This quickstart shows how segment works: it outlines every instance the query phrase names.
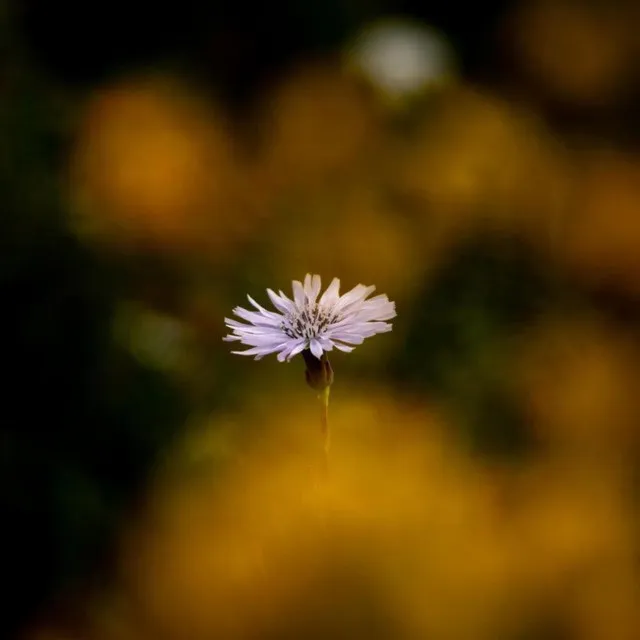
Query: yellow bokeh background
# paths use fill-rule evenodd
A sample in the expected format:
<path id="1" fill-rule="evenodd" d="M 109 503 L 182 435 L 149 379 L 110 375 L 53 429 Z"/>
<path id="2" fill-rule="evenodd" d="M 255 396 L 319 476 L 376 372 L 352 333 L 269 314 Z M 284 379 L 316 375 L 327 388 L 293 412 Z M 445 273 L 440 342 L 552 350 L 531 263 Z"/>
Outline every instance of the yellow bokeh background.
<path id="1" fill-rule="evenodd" d="M 586 640 L 633 640 L 640 637 L 639 515 L 636 491 L 640 414 L 637 311 L 640 291 L 640 156 L 636 150 L 559 130 L 546 109 L 551 104 L 575 109 L 610 108 L 624 97 L 637 62 L 637 42 L 629 23 L 633 9 L 598 10 L 587 3 L 530 0 L 507 15 L 504 42 L 522 81 L 512 92 L 448 77 L 430 83 L 405 103 L 387 100 L 373 79 L 335 55 L 300 61 L 264 90 L 248 116 L 234 121 L 218 98 L 174 71 L 142 73 L 105 80 L 80 106 L 66 178 L 70 228 L 89 249 L 134 260 L 149 255 L 180 275 L 177 302 L 165 308 L 141 286 L 135 303 L 122 301 L 123 344 L 140 360 L 178 379 L 198 400 L 230 385 L 235 404 L 195 414 L 153 475 L 142 502 L 120 530 L 111 579 L 85 595 L 83 622 L 68 630 L 43 617 L 28 639 L 147 640 L 354 638 L 469 640 L 556 636 Z M 411 325 L 425 293 L 471 238 L 488 237 L 529 247 L 544 272 L 561 282 L 567 302 L 517 326 L 498 329 L 506 393 L 525 418 L 533 443 L 527 455 L 509 460 L 477 453 L 464 433 L 463 415 L 474 407 L 455 407 L 434 388 L 416 392 L 392 381 L 396 353 L 412 354 Z M 338 355 L 329 416 L 333 437 L 328 476 L 323 476 L 319 405 L 305 385 L 302 364 L 246 360 L 230 355 L 222 319 L 249 294 L 264 303 L 264 287 L 285 288 L 308 272 L 340 277 L 345 285 L 374 284 L 398 304 L 394 333 L 373 338 L 350 355 Z M 604 292 L 631 312 L 631 323 L 588 302 Z M 451 365 L 475 390 L 474 370 L 451 354 Z"/>

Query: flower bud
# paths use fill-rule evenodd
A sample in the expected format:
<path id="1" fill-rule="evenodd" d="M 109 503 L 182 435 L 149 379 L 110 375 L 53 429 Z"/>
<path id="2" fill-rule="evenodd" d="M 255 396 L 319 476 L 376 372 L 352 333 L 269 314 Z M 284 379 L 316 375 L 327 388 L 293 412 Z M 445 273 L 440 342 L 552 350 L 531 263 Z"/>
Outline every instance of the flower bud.
<path id="1" fill-rule="evenodd" d="M 320 392 L 331 386 L 334 380 L 334 375 L 333 370 L 327 356 L 323 353 L 321 358 L 319 359 L 312 354 L 310 350 L 307 349 L 302 352 L 306 367 L 305 373 L 307 384 L 313 389 Z"/>

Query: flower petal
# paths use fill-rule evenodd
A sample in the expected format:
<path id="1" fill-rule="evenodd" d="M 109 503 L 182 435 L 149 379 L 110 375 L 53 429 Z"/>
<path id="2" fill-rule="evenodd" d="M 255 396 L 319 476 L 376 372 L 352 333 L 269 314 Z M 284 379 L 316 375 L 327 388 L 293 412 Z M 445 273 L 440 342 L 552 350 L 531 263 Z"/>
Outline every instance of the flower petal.
<path id="1" fill-rule="evenodd" d="M 254 347 L 244 351 L 232 351 L 231 353 L 239 355 L 246 355 L 244 356 L 256 355 L 260 357 L 267 355 L 274 351 L 270 349 L 266 349 L 262 347 Z"/>
<path id="2" fill-rule="evenodd" d="M 274 333 L 281 334 L 283 333 L 279 327 L 265 326 L 258 326 L 250 324 L 244 324 L 234 321 L 226 322 L 226 326 L 234 332 L 238 333 L 239 335 L 248 334 L 263 335 L 269 333 Z"/>
<path id="3" fill-rule="evenodd" d="M 306 347 L 306 340 L 301 340 L 299 344 L 294 347 L 289 353 L 287 357 L 287 360 L 289 360 L 296 355 L 302 352 Z"/>
<path id="4" fill-rule="evenodd" d="M 336 305 L 336 311 L 343 313 L 348 313 L 351 308 L 362 301 L 375 290 L 375 286 L 367 286 L 360 284 L 339 298 L 340 299 Z"/>
<path id="5" fill-rule="evenodd" d="M 294 311 L 294 306 L 292 302 L 280 291 L 281 295 L 276 294 L 272 289 L 267 289 L 267 293 L 272 303 L 277 310 L 284 314 L 288 314 Z"/>
<path id="6" fill-rule="evenodd" d="M 277 347 L 287 340 L 286 336 L 280 335 L 269 336 L 255 335 L 247 335 L 245 336 L 239 336 L 242 343 L 248 346 L 271 348 Z"/>
<path id="7" fill-rule="evenodd" d="M 333 340 L 357 345 L 364 343 L 365 336 L 357 334 L 351 333 L 340 333 L 332 336 Z"/>
<path id="8" fill-rule="evenodd" d="M 360 321 L 373 320 L 387 320 L 396 316 L 395 303 L 389 301 L 386 295 L 382 295 L 363 301 L 357 305 L 353 305 L 343 313 L 343 317 L 348 316 Z"/>
<path id="9" fill-rule="evenodd" d="M 320 343 L 317 339 L 313 338 L 310 341 L 309 349 L 310 347 L 311 352 L 316 358 L 320 359 L 323 353 L 322 347 Z"/>
<path id="10" fill-rule="evenodd" d="M 339 298 L 340 281 L 338 278 L 334 278 L 325 292 L 324 292 L 319 301 L 319 305 L 326 307 L 332 307 L 338 302 Z"/>
<path id="11" fill-rule="evenodd" d="M 258 303 L 248 294 L 247 297 L 251 304 L 264 316 L 268 318 L 280 321 L 282 319 L 282 315 L 269 311 L 263 307 Z"/>
<path id="12" fill-rule="evenodd" d="M 275 327 L 279 327 L 282 318 L 273 318 L 267 317 L 257 312 L 252 312 L 240 307 L 236 307 L 233 311 L 234 314 L 256 326 Z"/>
<path id="13" fill-rule="evenodd" d="M 298 310 L 302 310 L 305 305 L 305 294 L 303 286 L 301 282 L 296 280 L 292 284 L 294 299 L 295 304 Z"/>
<path id="14" fill-rule="evenodd" d="M 321 289 L 321 277 L 315 273 L 312 277 L 307 274 L 308 279 L 309 278 L 308 286 L 305 280 L 305 289 L 309 303 L 315 304 L 318 296 Z"/>

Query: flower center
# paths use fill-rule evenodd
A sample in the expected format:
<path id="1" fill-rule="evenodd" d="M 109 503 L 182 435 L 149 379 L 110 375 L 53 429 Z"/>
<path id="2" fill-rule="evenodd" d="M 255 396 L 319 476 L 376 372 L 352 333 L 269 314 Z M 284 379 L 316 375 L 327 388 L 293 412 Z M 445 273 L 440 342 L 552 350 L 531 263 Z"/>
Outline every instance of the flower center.
<path id="1" fill-rule="evenodd" d="M 281 326 L 284 333 L 290 338 L 311 338 L 318 337 L 326 328 L 330 324 L 336 321 L 339 315 L 315 303 L 305 305 L 302 309 L 286 317 Z"/>

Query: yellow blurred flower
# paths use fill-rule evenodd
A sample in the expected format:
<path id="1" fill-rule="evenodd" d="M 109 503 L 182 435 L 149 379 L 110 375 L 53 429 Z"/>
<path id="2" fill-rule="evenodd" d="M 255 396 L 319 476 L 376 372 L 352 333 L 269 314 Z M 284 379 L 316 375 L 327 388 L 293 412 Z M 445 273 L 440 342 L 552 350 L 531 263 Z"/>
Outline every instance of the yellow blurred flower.
<path id="1" fill-rule="evenodd" d="M 613 333 L 605 326 L 593 320 L 575 316 L 562 319 L 549 319 L 523 335 L 523 345 L 516 368 L 519 391 L 540 438 L 553 448 L 562 450 L 574 455 L 584 452 L 603 459 L 610 453 L 627 450 L 635 435 L 635 424 L 640 416 L 640 405 L 635 387 L 640 371 L 637 365 L 636 349 L 624 337 Z"/>
<path id="2" fill-rule="evenodd" d="M 299 202 L 300 213 L 282 220 L 282 227 L 273 250 L 278 256 L 278 264 L 273 266 L 284 275 L 307 269 L 324 274 L 338 274 L 345 282 L 365 280 L 375 282 L 380 291 L 393 291 L 393 297 L 406 296 L 415 286 L 422 264 L 428 260 L 428 256 L 419 255 L 411 227 L 403 218 L 401 212 L 385 201 L 376 185 L 357 180 L 344 189 L 331 189 Z"/>
<path id="3" fill-rule="evenodd" d="M 393 638 L 435 637 L 456 640 L 487 640 L 524 629 L 533 616 L 553 610 L 585 640 L 600 640 L 608 622 L 613 640 L 632 638 L 624 633 L 638 619 L 632 604 L 637 593 L 632 567 L 634 533 L 627 498 L 616 475 L 596 474 L 583 459 L 568 465 L 567 458 L 548 456 L 518 469 L 495 472 L 466 452 L 436 408 L 390 395 L 384 388 L 352 388 L 334 400 L 330 416 L 334 435 L 329 478 L 318 485 L 316 469 L 322 445 L 314 394 L 301 392 L 287 397 L 255 396 L 242 410 L 188 431 L 188 437 L 175 449 L 170 463 L 159 475 L 144 508 L 123 537 L 117 582 L 92 619 L 91 640 L 183 639 L 289 637 L 363 636 L 376 630 Z M 509 501 L 495 499 L 508 492 Z"/>
<path id="4" fill-rule="evenodd" d="M 259 159 L 268 182 L 274 192 L 313 188 L 336 179 L 343 179 L 343 173 L 352 171 L 354 165 L 367 159 L 368 154 L 375 148 L 379 132 L 377 107 L 373 100 L 355 78 L 343 71 L 340 66 L 329 63 L 317 63 L 300 66 L 267 96 L 258 113 L 262 151 Z"/>
<path id="5" fill-rule="evenodd" d="M 424 116 L 417 130 L 390 163 L 393 187 L 411 204 L 422 224 L 422 234 L 426 240 L 433 236 L 439 237 L 444 248 L 450 243 L 479 229 L 502 233 L 523 233 L 546 245 L 551 238 L 558 218 L 563 214 L 567 195 L 566 170 L 562 156 L 540 122 L 534 116 L 495 96 L 458 87 L 445 93 Z"/>
<path id="6" fill-rule="evenodd" d="M 571 213 L 564 226 L 563 242 L 558 245 L 558 257 L 583 279 L 596 286 L 604 286 L 635 295 L 640 294 L 640 163 L 635 157 L 612 153 L 594 153 L 585 157 L 578 178 L 578 189 Z"/>
<path id="7" fill-rule="evenodd" d="M 622 640 L 633 636 L 625 635 L 637 622 L 637 609 L 628 605 L 637 600 L 638 587 L 632 566 L 635 546 L 633 525 L 630 516 L 631 505 L 617 478 L 606 475 L 584 463 L 571 464 L 565 459 L 550 459 L 529 469 L 516 482 L 516 508 L 511 526 L 519 551 L 517 555 L 519 582 L 527 587 L 529 607 L 542 613 L 552 610 L 567 628 L 573 628 L 577 638 L 614 638 Z M 585 623 L 589 620 L 595 625 L 590 631 Z M 609 620 L 609 635 L 602 635 Z"/>
<path id="8" fill-rule="evenodd" d="M 236 196 L 239 174 L 227 125 L 216 110 L 170 78 L 143 78 L 120 81 L 95 93 L 87 104 L 78 130 L 76 147 L 71 169 L 71 195 L 76 213 L 76 226 L 82 232 L 126 246 L 138 246 L 165 249 L 198 249 L 211 253 L 213 249 L 223 252 L 242 230 L 244 210 L 239 209 Z"/>
<path id="9" fill-rule="evenodd" d="M 249 638 L 278 629 L 306 629 L 305 637 L 311 637 L 319 598 L 322 626 L 337 632 L 349 612 L 371 588 L 392 622 L 393 637 L 408 638 L 431 631 L 454 638 L 490 638 L 501 625 L 501 604 L 509 601 L 507 549 L 487 481 L 446 433 L 439 418 L 424 408 L 390 397 L 381 390 L 367 389 L 336 401 L 331 412 L 334 437 L 329 483 L 315 487 L 313 469 L 322 446 L 312 393 L 249 404 L 243 418 L 252 427 L 236 440 L 236 463 L 226 463 L 216 476 L 205 473 L 200 480 L 160 485 L 155 499 L 127 545 L 122 564 L 122 585 L 141 612 L 169 637 L 209 638 L 212 634 Z M 349 631 L 356 635 L 371 625 L 370 613 L 349 621 Z M 337 571 L 351 591 L 326 590 L 326 580 Z M 202 444 L 216 457 L 220 447 L 203 432 Z M 197 438 L 189 443 L 191 461 Z M 241 434 L 238 423 L 229 433 Z"/>

